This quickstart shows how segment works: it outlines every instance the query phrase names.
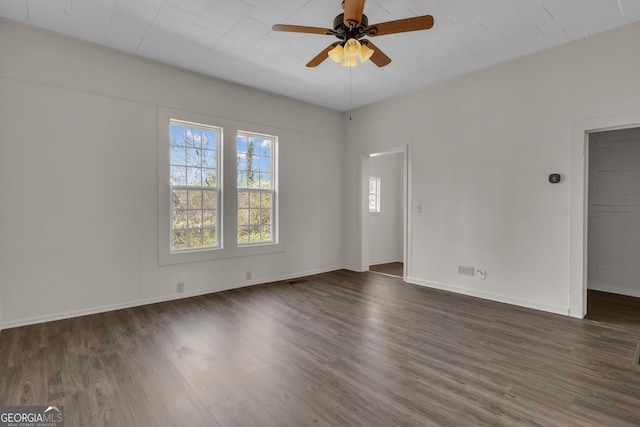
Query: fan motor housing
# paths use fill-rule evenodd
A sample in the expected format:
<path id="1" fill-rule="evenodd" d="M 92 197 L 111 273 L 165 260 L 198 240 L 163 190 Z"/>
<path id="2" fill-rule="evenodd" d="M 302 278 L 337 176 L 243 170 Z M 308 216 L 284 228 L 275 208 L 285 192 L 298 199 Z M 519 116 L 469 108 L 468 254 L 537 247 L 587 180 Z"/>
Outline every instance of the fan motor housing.
<path id="1" fill-rule="evenodd" d="M 345 42 L 349 39 L 352 38 L 360 39 L 366 35 L 366 28 L 368 25 L 368 18 L 363 13 L 360 26 L 356 28 L 350 30 L 344 23 L 344 14 L 340 14 L 335 17 L 333 24 L 334 29 L 336 32 L 336 37 L 340 39 Z"/>

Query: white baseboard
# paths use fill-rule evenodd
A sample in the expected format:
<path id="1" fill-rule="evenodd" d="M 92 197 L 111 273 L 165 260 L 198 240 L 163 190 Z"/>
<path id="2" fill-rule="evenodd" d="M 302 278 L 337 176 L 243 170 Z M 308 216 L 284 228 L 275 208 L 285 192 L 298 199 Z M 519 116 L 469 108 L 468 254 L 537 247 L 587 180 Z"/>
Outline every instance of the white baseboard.
<path id="1" fill-rule="evenodd" d="M 200 290 L 178 294 L 165 295 L 151 298 L 109 305 L 71 311 L 43 316 L 38 316 L 0 323 L 0 330 L 23 326 L 89 315 L 135 307 L 187 298 L 250 286 L 300 278 L 342 269 L 342 267 L 332 267 L 292 274 L 231 284 L 220 288 Z"/>
<path id="2" fill-rule="evenodd" d="M 427 281 L 411 277 L 407 277 L 406 282 L 413 284 L 451 292 L 484 299 L 514 305 L 567 316 L 569 315 L 569 307 L 564 307 L 546 304 L 534 301 L 486 292 L 475 289 L 465 288 L 437 282 Z"/>
<path id="3" fill-rule="evenodd" d="M 611 293 L 628 296 L 640 298 L 640 288 L 635 289 L 622 286 L 614 283 L 593 281 L 589 281 L 587 285 L 587 289 L 593 290 Z"/>

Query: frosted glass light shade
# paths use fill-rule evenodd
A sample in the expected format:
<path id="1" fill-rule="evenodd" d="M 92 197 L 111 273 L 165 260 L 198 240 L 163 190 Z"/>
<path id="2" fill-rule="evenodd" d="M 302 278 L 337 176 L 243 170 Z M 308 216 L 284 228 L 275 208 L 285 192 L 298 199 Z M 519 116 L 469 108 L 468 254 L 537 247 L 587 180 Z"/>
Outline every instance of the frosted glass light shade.
<path id="1" fill-rule="evenodd" d="M 360 53 L 361 47 L 361 43 L 357 40 L 353 38 L 350 38 L 346 43 L 344 49 L 345 56 L 348 58 L 353 58 Z"/>
<path id="2" fill-rule="evenodd" d="M 374 52 L 374 51 L 364 44 L 362 44 L 360 49 L 360 53 L 359 54 L 361 63 L 363 63 L 370 59 Z"/>
<path id="3" fill-rule="evenodd" d="M 357 66 L 357 63 L 356 56 L 348 56 L 347 58 L 346 56 L 342 64 L 342 65 L 346 67 L 353 67 Z"/>
<path id="4" fill-rule="evenodd" d="M 342 58 L 344 53 L 344 49 L 342 45 L 338 44 L 337 46 L 332 49 L 328 52 L 328 56 L 335 62 L 339 64 L 342 62 Z"/>

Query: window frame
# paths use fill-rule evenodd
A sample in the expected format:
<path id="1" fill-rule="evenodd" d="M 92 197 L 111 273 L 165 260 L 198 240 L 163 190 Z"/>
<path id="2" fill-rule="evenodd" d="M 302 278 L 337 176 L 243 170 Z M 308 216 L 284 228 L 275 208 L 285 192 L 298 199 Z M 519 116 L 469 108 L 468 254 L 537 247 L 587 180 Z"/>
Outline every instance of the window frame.
<path id="1" fill-rule="evenodd" d="M 369 213 L 373 214 L 377 214 L 381 213 L 381 177 L 377 176 L 370 176 L 369 179 L 368 193 L 369 207 Z M 371 207 L 371 196 L 375 196 L 375 205 L 373 209 Z M 372 180 L 375 180 L 375 187 L 373 193 L 371 190 L 371 186 Z"/>
<path id="2" fill-rule="evenodd" d="M 241 224 L 236 224 L 236 243 L 238 247 L 246 247 L 268 245 L 273 245 L 278 243 L 278 212 L 277 208 L 278 204 L 278 178 L 277 174 L 278 154 L 278 144 L 279 138 L 275 135 L 238 130 L 236 134 L 236 153 L 237 159 L 239 159 L 238 148 L 238 140 L 241 136 L 248 137 L 256 137 L 271 141 L 271 151 L 269 173 L 271 177 L 269 189 L 244 187 L 239 187 L 238 182 L 239 174 L 236 168 L 236 201 L 238 204 L 239 198 L 239 194 L 241 190 L 250 193 L 257 193 L 261 195 L 266 193 L 270 194 L 271 205 L 270 208 L 271 213 L 270 218 L 270 240 L 240 242 L 239 237 Z M 246 209 L 236 206 L 236 213 L 238 218 L 241 209 Z M 248 215 L 250 221 L 251 212 L 251 208 L 247 207 Z M 261 175 L 263 171 L 259 168 L 257 173 Z M 250 222 L 246 226 L 251 227 L 252 223 Z M 258 152 L 257 156 L 262 157 Z"/>
<path id="3" fill-rule="evenodd" d="M 276 157 L 285 142 L 287 134 L 284 130 L 263 125 L 244 122 L 166 107 L 157 106 L 157 152 L 158 176 L 157 180 L 158 196 L 158 214 L 157 218 L 158 242 L 158 265 L 168 265 L 193 262 L 197 262 L 284 252 L 286 248 L 285 230 L 278 226 L 285 221 L 285 212 L 280 209 L 282 196 L 280 186 L 276 190 L 277 195 L 274 204 L 276 216 L 277 241 L 273 243 L 253 245 L 238 245 L 236 233 L 237 229 L 237 186 L 235 181 L 237 176 L 236 153 L 237 134 L 240 130 L 251 133 L 277 136 L 278 141 Z M 170 194 L 170 149 L 169 124 L 171 119 L 221 128 L 223 133 L 218 155 L 221 172 L 218 176 L 220 192 L 219 232 L 222 237 L 221 247 L 217 249 L 203 249 L 192 251 L 170 252 L 170 209 L 171 205 Z M 276 182 L 285 182 L 276 159 L 276 168 L 273 172 L 276 177 Z"/>
<path id="4" fill-rule="evenodd" d="M 201 163 L 198 168 L 201 172 L 207 169 L 214 170 L 216 174 L 216 186 L 206 186 L 202 183 L 198 185 L 190 185 L 187 181 L 183 184 L 170 184 L 170 222 L 171 234 L 169 251 L 173 254 L 193 251 L 214 250 L 223 249 L 223 234 L 221 224 L 221 213 L 223 206 L 221 198 L 221 191 L 224 172 L 222 168 L 221 153 L 221 148 L 224 137 L 224 129 L 220 127 L 185 121 L 171 118 L 169 122 L 170 130 L 173 125 L 181 125 L 187 128 L 216 131 L 217 135 L 215 146 L 215 167 L 205 168 Z M 203 241 L 205 230 L 210 229 L 215 230 L 216 246 L 189 247 L 178 249 L 173 249 L 173 232 L 175 231 L 173 219 L 174 211 L 184 210 L 187 220 L 185 228 L 181 228 L 177 231 L 184 231 L 188 237 L 193 230 L 199 230 Z M 216 201 L 215 210 L 214 227 L 207 227 L 204 223 L 204 214 L 208 209 L 204 208 L 204 192 L 210 192 L 215 194 Z M 183 209 L 175 209 L 174 190 L 186 192 L 186 202 L 187 206 Z M 201 208 L 191 208 L 189 197 L 191 192 L 202 192 Z M 200 211 L 201 221 L 200 227 L 190 227 L 191 211 Z M 188 157 L 185 153 L 184 165 L 178 165 L 170 161 L 170 176 L 175 166 L 185 167 L 185 180 L 188 180 Z M 200 157 L 204 151 L 214 151 L 214 150 L 200 148 Z M 171 159 L 171 138 L 169 137 Z M 185 143 L 185 152 L 189 148 Z"/>

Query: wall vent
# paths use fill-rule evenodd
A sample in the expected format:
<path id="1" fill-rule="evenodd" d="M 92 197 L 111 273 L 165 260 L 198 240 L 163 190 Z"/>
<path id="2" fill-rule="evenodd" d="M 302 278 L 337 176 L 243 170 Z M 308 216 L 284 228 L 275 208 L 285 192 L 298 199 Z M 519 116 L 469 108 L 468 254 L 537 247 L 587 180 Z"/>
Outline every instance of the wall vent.
<path id="1" fill-rule="evenodd" d="M 475 269 L 474 267 L 464 266 L 459 266 L 458 269 L 458 274 L 462 275 L 471 276 L 473 277 L 474 275 Z"/>

